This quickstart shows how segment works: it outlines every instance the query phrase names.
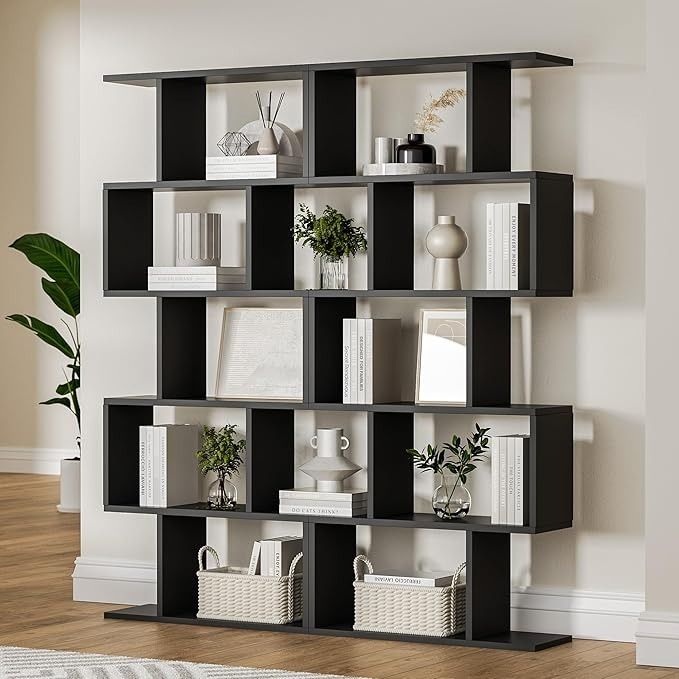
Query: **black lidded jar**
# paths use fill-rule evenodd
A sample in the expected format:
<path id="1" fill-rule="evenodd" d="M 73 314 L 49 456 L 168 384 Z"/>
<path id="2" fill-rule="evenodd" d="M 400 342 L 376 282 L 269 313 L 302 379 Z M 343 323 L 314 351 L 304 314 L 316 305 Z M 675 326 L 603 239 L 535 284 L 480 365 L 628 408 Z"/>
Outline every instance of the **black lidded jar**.
<path id="1" fill-rule="evenodd" d="M 424 143 L 424 134 L 408 134 L 408 140 L 406 144 L 402 144 L 397 147 L 396 154 L 396 161 L 400 163 L 423 163 L 436 164 L 436 151 L 434 146 Z"/>

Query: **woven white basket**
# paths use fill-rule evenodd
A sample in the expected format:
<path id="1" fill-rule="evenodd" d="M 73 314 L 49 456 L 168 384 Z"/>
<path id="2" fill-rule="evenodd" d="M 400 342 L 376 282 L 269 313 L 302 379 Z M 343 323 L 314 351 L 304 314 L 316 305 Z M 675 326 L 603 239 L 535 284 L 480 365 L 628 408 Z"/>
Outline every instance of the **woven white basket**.
<path id="1" fill-rule="evenodd" d="M 442 637 L 450 636 L 464 631 L 466 611 L 466 585 L 460 582 L 462 572 L 466 564 L 462 563 L 455 572 L 452 585 L 444 587 L 427 587 L 407 585 L 363 582 L 359 573 L 359 563 L 364 563 L 369 573 L 373 574 L 373 566 L 366 556 L 360 555 L 354 559 L 353 565 L 354 571 L 355 615 L 354 630 Z"/>
<path id="2" fill-rule="evenodd" d="M 218 555 L 212 547 L 206 545 L 198 551 L 198 618 L 277 624 L 287 624 L 302 618 L 302 574 L 295 574 L 296 567 L 303 556 L 301 552 L 295 556 L 290 566 L 288 575 L 281 577 L 275 577 L 247 574 L 228 567 L 220 567 Z M 203 556 L 208 551 L 216 560 L 217 568 L 207 569 L 203 566 Z"/>

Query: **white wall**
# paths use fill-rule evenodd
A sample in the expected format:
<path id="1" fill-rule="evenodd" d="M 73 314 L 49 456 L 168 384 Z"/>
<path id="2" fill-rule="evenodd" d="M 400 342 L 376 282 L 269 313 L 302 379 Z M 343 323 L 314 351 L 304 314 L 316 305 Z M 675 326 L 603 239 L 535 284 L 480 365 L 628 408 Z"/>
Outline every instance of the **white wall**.
<path id="1" fill-rule="evenodd" d="M 576 298 L 531 302 L 533 375 L 528 386 L 534 402 L 573 403 L 576 409 L 575 529 L 514 541 L 516 585 L 530 585 L 515 596 L 517 626 L 631 640 L 637 615 L 643 604 L 643 523 L 644 261 L 644 137 L 643 133 L 644 3 L 636 0 L 575 0 L 565 4 L 555 0 L 420 2 L 416 8 L 402 0 L 369 3 L 347 0 L 338 10 L 307 0 L 297 0 L 284 8 L 274 2 L 250 3 L 170 0 L 161 6 L 148 0 L 83 0 L 81 23 L 81 218 L 84 267 L 85 384 L 82 557 L 76 570 L 76 597 L 139 600 L 153 596 L 150 566 L 155 558 L 154 521 L 149 517 L 104 514 L 101 508 L 101 403 L 104 396 L 154 392 L 154 306 L 151 300 L 101 299 L 101 185 L 104 180 L 154 179 L 154 91 L 101 83 L 105 73 L 537 50 L 574 57 L 575 68 L 525 72 L 515 79 L 514 121 L 524 136 L 514 152 L 514 169 L 539 169 L 573 173 L 576 181 Z M 464 558 L 459 536 L 446 536 L 438 549 L 428 533 L 384 532 L 371 536 L 361 532 L 361 542 L 382 559 L 393 559 L 412 547 L 417 559 L 437 561 L 443 552 Z M 471 237 L 478 228 L 471 206 L 485 199 L 477 190 L 437 189 L 418 202 L 418 229 L 426 230 L 436 209 L 463 211 Z M 418 422 L 418 442 L 470 424 L 466 419 L 424 418 Z M 356 196 L 334 191 L 317 198 L 363 214 L 361 191 Z M 415 12 L 422 30 L 401 38 Z M 133 591 L 123 585 L 130 568 L 140 575 Z M 231 549 L 250 538 L 236 539 L 211 533 Z M 374 134 L 395 134 L 392 128 L 381 132 L 379 118 L 371 118 Z M 426 280 L 429 262 L 421 251 L 417 262 Z M 114 589 L 96 578 L 101 563 Z M 418 492 L 423 499 L 429 488 L 419 479 Z M 402 101 L 397 88 L 383 95 Z M 300 257 L 300 277 L 309 275 Z"/>
<path id="2" fill-rule="evenodd" d="M 27 232 L 46 231 L 79 248 L 79 128 L 79 0 L 4 0 L 0 5 L 0 90 L 3 96 L 0 112 L 0 200 L 3 209 L 0 224 L 0 318 L 12 313 L 29 313 L 54 324 L 58 323 L 59 312 L 41 290 L 39 272 L 19 253 L 6 247 L 19 236 Z M 63 381 L 61 354 L 37 340 L 26 330 L 0 319 L 0 370 L 3 383 L 0 393 L 0 410 L 3 414 L 0 430 L 0 471 L 31 471 L 58 473 L 58 459 L 72 453 L 75 446 L 76 427 L 72 415 L 60 406 L 38 406 L 37 402 L 54 396 L 54 388 Z"/>

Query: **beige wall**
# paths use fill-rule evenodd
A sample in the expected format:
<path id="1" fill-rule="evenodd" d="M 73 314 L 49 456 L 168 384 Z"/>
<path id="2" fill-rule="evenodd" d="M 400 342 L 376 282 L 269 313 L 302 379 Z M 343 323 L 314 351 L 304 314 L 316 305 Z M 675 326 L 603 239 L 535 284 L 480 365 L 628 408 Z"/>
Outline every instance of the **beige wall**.
<path id="1" fill-rule="evenodd" d="M 619 593 L 633 597 L 643 592 L 644 292 L 644 2 L 632 0 L 576 0 L 566 3 L 555 0 L 424 2 L 344 2 L 333 12 L 330 4 L 299 0 L 287 4 L 168 0 L 161 5 L 149 0 L 83 0 L 81 24 L 81 219 L 84 260 L 85 385 L 82 562 L 150 564 L 155 558 L 154 522 L 151 517 L 104 514 L 101 507 L 101 403 L 104 396 L 154 392 L 154 303 L 149 300 L 103 300 L 101 292 L 101 185 L 104 180 L 154 179 L 154 91 L 101 83 L 105 73 L 530 50 L 573 56 L 575 68 L 524 73 L 516 83 L 515 120 L 525 135 L 514 155 L 515 169 L 540 169 L 574 173 L 576 184 L 576 298 L 542 301 L 530 304 L 533 329 L 531 340 L 533 369 L 529 385 L 534 402 L 573 403 L 576 409 L 575 529 L 514 542 L 517 581 L 564 592 Z M 458 536 L 445 536 L 445 547 L 438 547 L 423 533 L 412 539 L 401 532 L 393 537 L 365 538 L 366 546 L 400 555 L 414 546 L 432 562 L 449 552 L 462 559 Z M 430 197 L 433 206 L 468 210 L 466 228 L 478 229 L 465 192 L 452 194 Z M 443 435 L 459 424 L 423 421 L 418 436 Z M 318 198 L 364 209 L 361 197 L 335 192 Z M 183 196 L 177 204 L 203 207 L 208 199 Z M 167 231 L 159 252 L 170 252 Z M 421 30 L 410 30 L 414 19 Z"/>
<path id="2" fill-rule="evenodd" d="M 56 325 L 59 312 L 41 291 L 39 274 L 20 254 L 6 247 L 18 236 L 30 231 L 46 231 L 79 248 L 79 127 L 79 0 L 3 0 L 0 4 L 0 87 L 2 103 L 0 107 L 0 203 L 2 207 L 0 222 L 0 318 L 12 313 L 29 313 Z M 0 319 L 0 374 L 3 378 L 0 393 L 0 469 L 18 451 L 29 454 L 37 448 L 36 456 L 42 457 L 53 449 L 58 453 L 73 450 L 76 431 L 73 417 L 62 407 L 37 406 L 37 402 L 52 397 L 54 388 L 63 381 L 61 353 L 38 342 L 27 331 Z"/>

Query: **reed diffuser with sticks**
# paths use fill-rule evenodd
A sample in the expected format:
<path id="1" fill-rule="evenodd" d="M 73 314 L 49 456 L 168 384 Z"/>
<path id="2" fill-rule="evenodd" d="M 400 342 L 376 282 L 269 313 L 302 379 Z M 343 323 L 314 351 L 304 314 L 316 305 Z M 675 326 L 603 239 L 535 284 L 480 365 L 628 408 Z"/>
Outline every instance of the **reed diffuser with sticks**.
<path id="1" fill-rule="evenodd" d="M 272 102 L 272 91 L 269 92 L 268 101 L 268 105 L 263 105 L 259 91 L 256 91 L 256 96 L 260 118 L 262 122 L 263 128 L 257 147 L 258 154 L 263 155 L 275 155 L 278 151 L 278 142 L 274 130 L 274 126 L 286 92 L 281 93 L 273 116 L 271 116 Z"/>

